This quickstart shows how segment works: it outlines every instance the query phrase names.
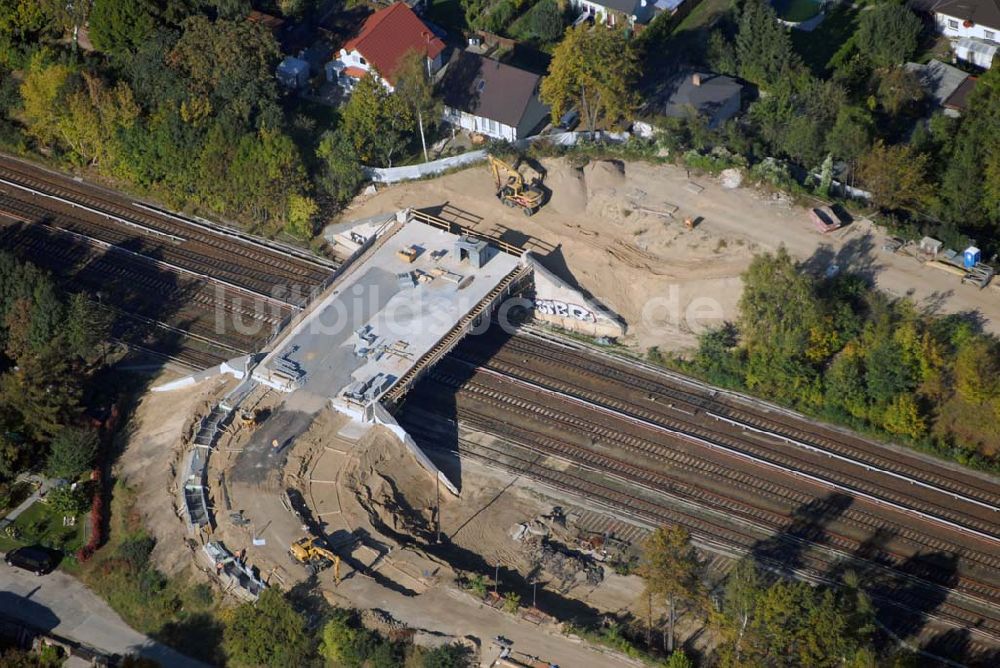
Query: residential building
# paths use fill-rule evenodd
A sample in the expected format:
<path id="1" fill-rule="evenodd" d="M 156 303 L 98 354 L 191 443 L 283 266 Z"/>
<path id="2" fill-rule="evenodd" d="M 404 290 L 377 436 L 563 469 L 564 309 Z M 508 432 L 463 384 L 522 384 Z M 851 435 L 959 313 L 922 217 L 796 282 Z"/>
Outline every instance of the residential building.
<path id="1" fill-rule="evenodd" d="M 687 71 L 677 74 L 665 84 L 663 96 L 664 102 L 663 113 L 669 117 L 685 118 L 695 114 L 706 119 L 709 127 L 714 128 L 737 114 L 741 107 L 742 85 L 732 77 L 712 73 Z"/>
<path id="2" fill-rule="evenodd" d="M 603 23 L 611 26 L 645 24 L 649 22 L 654 16 L 654 0 L 570 0 L 571 5 L 579 11 L 590 16 L 598 23 Z"/>
<path id="3" fill-rule="evenodd" d="M 416 51 L 425 57 L 429 74 L 433 74 L 441 68 L 445 45 L 404 2 L 397 2 L 372 14 L 367 18 L 358 34 L 344 44 L 335 58 L 325 66 L 328 81 L 339 83 L 350 90 L 356 82 L 374 70 L 386 87 L 392 90 L 398 65 L 403 56 L 410 51 Z"/>
<path id="4" fill-rule="evenodd" d="M 464 129 L 498 139 L 513 141 L 529 136 L 541 128 L 549 117 L 550 111 L 538 98 L 540 79 L 539 75 L 468 52 L 461 52 L 449 63 L 441 83 L 445 107 L 444 114 L 445 120 Z"/>
<path id="5" fill-rule="evenodd" d="M 920 82 L 922 87 L 938 107 L 942 108 L 946 115 L 957 117 L 964 110 L 967 96 L 975 85 L 976 78 L 957 68 L 937 60 L 932 60 L 925 64 L 920 64 L 911 62 L 904 65 L 905 69 L 915 74 Z"/>
<path id="6" fill-rule="evenodd" d="M 914 0 L 912 6 L 916 9 L 931 13 L 938 28 L 942 34 L 952 39 L 956 57 L 984 68 L 990 68 L 1000 45 L 1000 0 Z"/>

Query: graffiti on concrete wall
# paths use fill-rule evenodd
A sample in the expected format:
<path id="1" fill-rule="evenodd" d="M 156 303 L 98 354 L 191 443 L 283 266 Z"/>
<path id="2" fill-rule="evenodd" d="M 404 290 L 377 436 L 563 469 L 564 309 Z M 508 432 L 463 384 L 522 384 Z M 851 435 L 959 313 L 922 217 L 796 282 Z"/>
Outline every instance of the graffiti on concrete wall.
<path id="1" fill-rule="evenodd" d="M 582 306 L 574 304 L 570 304 L 557 300 L 543 299 L 535 300 L 535 308 L 542 314 L 552 316 L 567 317 L 586 322 L 597 322 L 597 317 L 593 312 Z"/>

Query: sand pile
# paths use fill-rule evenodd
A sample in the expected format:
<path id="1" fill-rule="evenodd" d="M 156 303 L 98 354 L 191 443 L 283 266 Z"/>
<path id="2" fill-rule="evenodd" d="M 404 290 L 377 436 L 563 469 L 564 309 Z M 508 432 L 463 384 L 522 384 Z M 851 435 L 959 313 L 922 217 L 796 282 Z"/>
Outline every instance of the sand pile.
<path id="1" fill-rule="evenodd" d="M 550 167 L 546 176 L 545 184 L 551 191 L 551 198 L 547 205 L 560 214 L 568 216 L 580 216 L 586 211 L 588 195 L 583 170 L 572 166 L 567 160 L 560 160 Z"/>
<path id="2" fill-rule="evenodd" d="M 623 199 L 626 182 L 624 164 L 616 161 L 592 161 L 582 168 L 576 168 L 565 160 L 559 160 L 548 171 L 546 183 L 552 194 L 548 205 L 559 214 L 577 217 L 584 215 L 608 218 L 619 223 L 627 214 L 623 205 Z"/>

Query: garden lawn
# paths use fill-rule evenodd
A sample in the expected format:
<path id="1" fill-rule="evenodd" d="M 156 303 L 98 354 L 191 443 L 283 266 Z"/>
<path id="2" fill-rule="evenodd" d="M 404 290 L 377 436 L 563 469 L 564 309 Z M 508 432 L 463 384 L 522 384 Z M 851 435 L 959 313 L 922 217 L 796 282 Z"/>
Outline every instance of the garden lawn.
<path id="1" fill-rule="evenodd" d="M 77 517 L 75 526 L 69 527 L 63 526 L 63 515 L 41 501 L 37 501 L 18 517 L 8 529 L 13 528 L 16 537 L 9 536 L 6 529 L 0 537 L 0 549 L 7 550 L 26 545 L 41 545 L 71 555 L 84 544 L 84 527 L 88 519 L 86 512 Z"/>

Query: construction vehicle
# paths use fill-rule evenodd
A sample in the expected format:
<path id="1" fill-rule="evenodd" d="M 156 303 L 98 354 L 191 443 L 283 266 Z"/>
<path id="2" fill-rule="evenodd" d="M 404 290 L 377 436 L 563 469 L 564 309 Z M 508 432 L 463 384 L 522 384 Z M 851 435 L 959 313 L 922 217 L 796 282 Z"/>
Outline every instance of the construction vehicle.
<path id="1" fill-rule="evenodd" d="M 334 579 L 336 584 L 340 585 L 340 557 L 329 549 L 318 544 L 319 538 L 306 536 L 293 543 L 289 548 L 289 552 L 294 561 L 304 565 L 311 574 L 315 574 L 331 566 L 334 566 Z"/>
<path id="2" fill-rule="evenodd" d="M 487 155 L 494 178 L 497 198 L 507 207 L 520 207 L 525 216 L 529 216 L 534 214 L 542 205 L 545 193 L 542 187 L 543 174 L 539 173 L 528 182 L 519 170 L 521 162 L 520 158 L 512 165 L 492 155 Z"/>

